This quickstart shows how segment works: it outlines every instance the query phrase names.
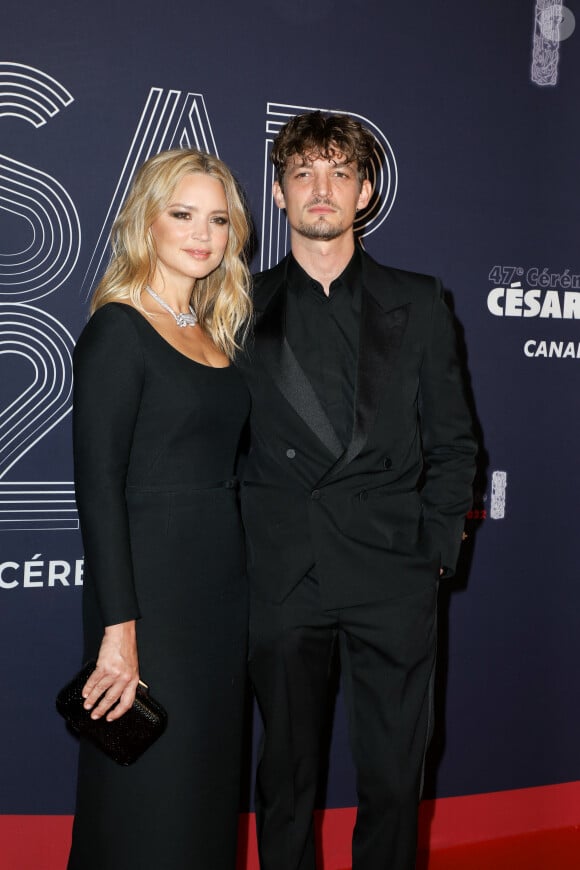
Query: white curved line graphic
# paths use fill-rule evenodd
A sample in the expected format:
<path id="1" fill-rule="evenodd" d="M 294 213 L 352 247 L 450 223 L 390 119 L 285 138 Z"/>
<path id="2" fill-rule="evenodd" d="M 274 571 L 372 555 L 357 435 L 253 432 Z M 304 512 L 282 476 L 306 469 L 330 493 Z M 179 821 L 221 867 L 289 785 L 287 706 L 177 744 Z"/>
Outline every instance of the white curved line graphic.
<path id="1" fill-rule="evenodd" d="M 34 378 L 9 405 L 0 411 L 0 479 L 71 410 L 72 380 L 72 350 L 75 344 L 72 336 L 60 322 L 46 312 L 27 306 L 2 304 L 0 308 L 0 354 L 7 353 L 24 357 L 32 367 Z"/>
<path id="2" fill-rule="evenodd" d="M 73 98 L 69 91 L 56 80 L 37 68 L 18 63 L 0 62 L 0 116 L 8 116 L 19 117 L 37 128 L 43 125 L 63 108 L 73 103 Z"/>
<path id="3" fill-rule="evenodd" d="M 108 255 L 109 235 L 114 221 L 119 212 L 137 168 L 149 157 L 165 149 L 179 146 L 195 147 L 203 149 L 218 156 L 215 140 L 202 94 L 153 87 L 150 90 L 113 195 L 112 199 L 82 282 L 81 293 L 85 300 L 89 298 L 93 287 L 102 269 L 104 261 Z"/>
<path id="4" fill-rule="evenodd" d="M 80 252 L 81 234 L 79 217 L 72 200 L 62 185 L 50 175 L 0 154 L 0 208 L 28 219 L 34 229 L 34 237 L 25 255 L 19 257 L 13 252 L 6 254 L 0 252 L 0 299 L 12 302 L 34 301 L 56 291 L 70 275 L 76 264 Z"/>

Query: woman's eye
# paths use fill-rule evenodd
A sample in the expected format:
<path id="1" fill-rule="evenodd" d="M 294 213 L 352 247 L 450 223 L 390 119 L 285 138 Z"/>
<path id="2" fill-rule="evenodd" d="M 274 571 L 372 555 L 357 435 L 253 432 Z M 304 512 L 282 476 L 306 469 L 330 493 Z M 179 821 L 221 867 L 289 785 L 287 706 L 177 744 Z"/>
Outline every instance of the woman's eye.
<path id="1" fill-rule="evenodd" d="M 185 219 L 189 219 L 190 216 L 188 212 L 181 211 L 171 212 L 171 216 L 177 219 L 183 220 Z"/>
<path id="2" fill-rule="evenodd" d="M 217 216 L 212 219 L 212 222 L 220 226 L 224 226 L 228 224 L 228 218 L 221 216 Z"/>

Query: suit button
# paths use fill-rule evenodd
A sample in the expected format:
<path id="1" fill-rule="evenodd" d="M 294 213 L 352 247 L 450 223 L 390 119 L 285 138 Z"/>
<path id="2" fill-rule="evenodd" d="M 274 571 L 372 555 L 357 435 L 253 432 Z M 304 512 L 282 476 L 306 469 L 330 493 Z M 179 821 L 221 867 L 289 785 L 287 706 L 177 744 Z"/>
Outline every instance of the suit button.
<path id="1" fill-rule="evenodd" d="M 294 459 L 296 455 L 296 451 L 294 449 L 290 448 L 286 450 L 286 454 L 287 458 L 292 459 Z"/>
<path id="2" fill-rule="evenodd" d="M 392 461 L 390 457 L 386 457 L 383 461 L 383 468 L 386 470 L 390 470 L 392 466 Z"/>
<path id="3" fill-rule="evenodd" d="M 359 500 L 362 501 L 366 501 L 368 498 L 368 492 L 364 490 L 359 493 Z"/>
<path id="4" fill-rule="evenodd" d="M 319 490 L 313 490 L 311 494 L 312 501 L 313 500 L 320 500 L 321 496 L 321 494 Z"/>

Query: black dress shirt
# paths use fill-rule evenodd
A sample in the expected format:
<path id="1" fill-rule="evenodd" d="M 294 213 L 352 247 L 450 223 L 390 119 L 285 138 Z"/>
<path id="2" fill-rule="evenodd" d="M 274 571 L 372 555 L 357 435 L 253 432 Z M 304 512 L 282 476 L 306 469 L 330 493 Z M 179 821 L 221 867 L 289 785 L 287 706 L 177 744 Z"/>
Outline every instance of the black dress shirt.
<path id="1" fill-rule="evenodd" d="M 347 446 L 350 441 L 353 427 L 362 289 L 362 265 L 360 253 L 358 248 L 340 276 L 332 281 L 328 297 L 319 282 L 310 277 L 291 255 L 287 273 L 288 288 L 286 318 L 286 335 L 290 346 L 313 387 L 343 446 Z"/>

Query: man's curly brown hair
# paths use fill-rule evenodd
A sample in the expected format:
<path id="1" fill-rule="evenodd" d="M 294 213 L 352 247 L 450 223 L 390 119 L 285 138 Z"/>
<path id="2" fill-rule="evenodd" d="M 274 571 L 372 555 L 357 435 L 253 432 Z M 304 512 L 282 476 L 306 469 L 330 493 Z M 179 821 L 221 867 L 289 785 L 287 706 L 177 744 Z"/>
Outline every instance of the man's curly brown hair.
<path id="1" fill-rule="evenodd" d="M 274 141 L 270 157 L 276 169 L 276 177 L 282 188 L 284 176 L 289 161 L 296 155 L 306 160 L 321 158 L 327 160 L 338 160 L 356 163 L 360 183 L 369 176 L 369 163 L 376 146 L 376 140 L 372 133 L 347 114 L 324 114 L 320 110 L 295 116 L 283 126 Z"/>

